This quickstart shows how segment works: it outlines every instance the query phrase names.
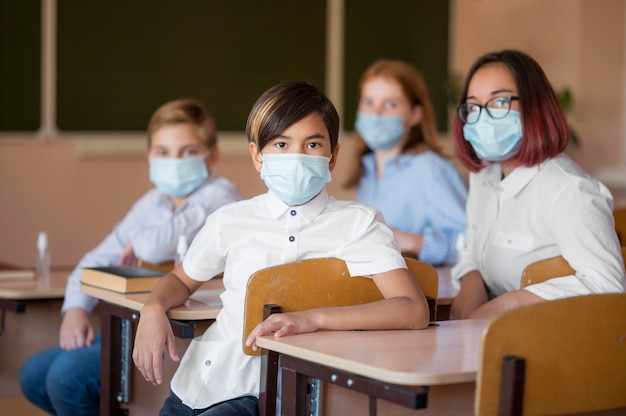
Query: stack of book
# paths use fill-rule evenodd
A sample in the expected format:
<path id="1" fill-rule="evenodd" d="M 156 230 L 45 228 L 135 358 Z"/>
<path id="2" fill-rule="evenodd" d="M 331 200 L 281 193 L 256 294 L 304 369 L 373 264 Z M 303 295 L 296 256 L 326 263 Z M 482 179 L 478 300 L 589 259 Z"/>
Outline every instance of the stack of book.
<path id="1" fill-rule="evenodd" d="M 149 292 L 166 273 L 146 268 L 131 266 L 107 266 L 105 267 L 84 268 L 82 271 L 82 284 L 109 290 L 124 294 L 129 293 Z"/>
<path id="2" fill-rule="evenodd" d="M 33 280 L 35 277 L 35 273 L 34 269 L 24 268 L 17 266 L 5 263 L 0 262 L 0 281 L 12 281 Z"/>

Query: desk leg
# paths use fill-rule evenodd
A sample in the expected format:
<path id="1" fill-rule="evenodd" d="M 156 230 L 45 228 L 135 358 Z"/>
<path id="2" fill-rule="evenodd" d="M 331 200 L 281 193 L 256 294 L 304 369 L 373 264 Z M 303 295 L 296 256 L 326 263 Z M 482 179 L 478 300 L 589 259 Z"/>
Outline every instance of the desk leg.
<path id="1" fill-rule="evenodd" d="M 17 313 L 22 313 L 25 311 L 26 305 L 24 301 L 18 301 L 6 299 L 0 299 L 0 336 L 4 332 L 5 324 L 5 316 L 6 310 L 11 310 Z"/>
<path id="2" fill-rule="evenodd" d="M 105 302 L 101 302 L 101 354 L 100 389 L 100 416 L 116 416 L 127 414 L 126 409 L 119 409 L 119 403 L 128 399 L 125 395 L 123 389 L 123 384 L 128 383 L 130 375 L 128 371 L 122 371 L 122 351 L 129 352 L 132 348 L 132 336 L 123 340 L 122 334 L 123 326 L 122 321 L 127 319 L 129 325 L 137 321 L 139 314 L 135 311 Z M 124 340 L 126 344 L 122 346 Z M 125 380 L 121 380 L 124 375 Z"/>
<path id="3" fill-rule="evenodd" d="M 280 369 L 282 378 L 281 397 L 281 414 L 286 415 L 305 416 L 307 413 L 307 381 L 308 377 L 299 373 L 295 369 L 281 366 Z"/>

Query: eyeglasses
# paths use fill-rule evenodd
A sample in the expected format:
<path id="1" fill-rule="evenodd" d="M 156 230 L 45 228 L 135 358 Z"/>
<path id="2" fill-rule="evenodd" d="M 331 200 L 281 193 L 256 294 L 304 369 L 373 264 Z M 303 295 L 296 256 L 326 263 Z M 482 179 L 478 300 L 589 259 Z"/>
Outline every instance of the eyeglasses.
<path id="1" fill-rule="evenodd" d="M 511 109 L 511 103 L 515 100 L 519 100 L 519 97 L 515 96 L 498 96 L 489 100 L 483 105 L 472 103 L 463 103 L 457 107 L 457 112 L 462 122 L 468 124 L 474 124 L 479 120 L 482 109 L 485 109 L 489 116 L 494 119 L 500 119 L 506 117 L 509 113 Z M 504 111 L 490 111 L 492 110 L 506 110 Z"/>

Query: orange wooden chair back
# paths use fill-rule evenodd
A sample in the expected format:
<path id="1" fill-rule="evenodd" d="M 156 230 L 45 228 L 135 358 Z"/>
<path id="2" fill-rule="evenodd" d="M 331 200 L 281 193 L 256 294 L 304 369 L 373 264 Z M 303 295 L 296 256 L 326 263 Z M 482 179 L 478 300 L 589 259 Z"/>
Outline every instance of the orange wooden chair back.
<path id="1" fill-rule="evenodd" d="M 288 312 L 325 307 L 354 305 L 368 303 L 383 299 L 373 280 L 366 277 L 351 277 L 344 261 L 336 258 L 320 258 L 299 261 L 271 267 L 257 271 L 249 278 L 245 300 L 243 342 L 256 325 L 263 320 L 264 306 L 268 304 L 280 306 L 282 312 Z M 432 266 L 414 259 L 406 259 L 407 266 L 418 282 L 426 297 L 435 300 L 434 305 L 435 311 L 438 286 L 438 275 L 436 269 Z M 247 355 L 259 355 L 260 351 L 256 352 L 242 344 Z"/>
<path id="2" fill-rule="evenodd" d="M 626 407 L 626 294 L 606 294 L 574 297 L 535 304 L 508 312 L 492 320 L 484 332 L 482 343 L 482 361 L 479 366 L 475 406 L 475 414 L 483 416 L 500 415 L 551 415 L 587 412 Z"/>

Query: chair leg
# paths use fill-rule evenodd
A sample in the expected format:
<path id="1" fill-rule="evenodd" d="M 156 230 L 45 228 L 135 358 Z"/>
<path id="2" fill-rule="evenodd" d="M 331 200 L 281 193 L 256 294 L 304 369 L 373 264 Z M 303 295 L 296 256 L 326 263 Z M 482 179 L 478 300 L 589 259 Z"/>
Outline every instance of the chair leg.
<path id="1" fill-rule="evenodd" d="M 260 416 L 275 416 L 276 412 L 277 383 L 278 367 L 278 358 L 279 354 L 273 351 L 263 350 L 262 357 L 261 371 L 260 390 L 258 407 Z"/>
<path id="2" fill-rule="evenodd" d="M 263 349 L 262 354 L 259 397 L 258 406 L 260 416 L 276 416 L 276 411 L 277 384 L 278 370 L 278 365 L 279 353 Z M 269 305 L 264 305 L 263 319 L 265 320 L 271 314 L 280 312 L 281 308 L 276 305 Z"/>
<path id="3" fill-rule="evenodd" d="M 502 359 L 502 367 L 499 406 L 499 416 L 521 416 L 522 412 L 524 391 L 525 371 L 525 359 L 512 356 L 507 356 Z"/>

